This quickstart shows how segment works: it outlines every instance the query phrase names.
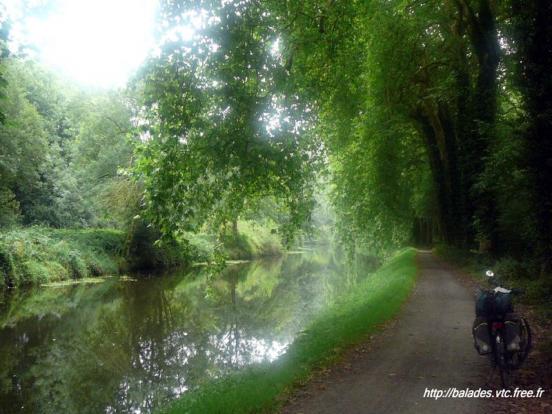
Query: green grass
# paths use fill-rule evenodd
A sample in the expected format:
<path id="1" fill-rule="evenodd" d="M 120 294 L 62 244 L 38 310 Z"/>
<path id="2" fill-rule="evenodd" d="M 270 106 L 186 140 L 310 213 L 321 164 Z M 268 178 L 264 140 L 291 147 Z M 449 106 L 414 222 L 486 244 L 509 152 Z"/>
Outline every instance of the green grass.
<path id="1" fill-rule="evenodd" d="M 267 222 L 261 223 L 248 220 L 240 220 L 238 223 L 238 236 L 233 235 L 230 231 L 222 237 L 224 255 L 230 260 L 257 259 L 255 258 L 282 256 L 284 250 L 279 236 L 270 229 L 277 227 L 274 223 Z M 190 244 L 192 256 L 199 262 L 205 262 L 213 260 L 216 242 L 214 235 L 205 233 L 186 233 L 185 237 Z"/>
<path id="2" fill-rule="evenodd" d="M 344 350 L 360 341 L 397 313 L 414 285 L 416 270 L 414 250 L 410 249 L 401 252 L 392 258 L 381 268 L 350 291 L 342 295 L 336 302 L 316 318 L 310 325 L 290 346 L 286 354 L 274 363 L 258 364 L 227 377 L 212 381 L 184 394 L 181 398 L 162 412 L 169 413 L 242 413 L 273 412 L 278 408 L 284 396 L 297 385 L 307 380 L 314 371 L 335 362 Z"/>
<path id="3" fill-rule="evenodd" d="M 239 235 L 237 238 L 230 235 L 224 239 L 224 243 L 226 255 L 231 259 L 249 259 L 263 257 L 277 256 L 282 254 L 283 248 L 279 237 L 271 232 L 268 226 L 259 224 L 252 221 L 239 221 L 238 226 Z"/>
<path id="4" fill-rule="evenodd" d="M 161 269 L 178 266 L 195 261 L 208 261 L 213 258 L 214 242 L 205 234 L 191 235 L 190 245 L 175 241 L 166 242 L 159 246 L 154 243 L 159 235 L 148 230 L 146 226 L 139 226 L 132 234 L 129 246 L 125 247 L 130 238 L 123 231 L 112 229 L 55 229 L 46 227 L 35 226 L 0 231 L 0 285 L 21 286 L 51 283 L 109 274 L 116 274 L 123 270 L 136 270 Z M 226 240 L 225 251 L 229 259 L 248 259 L 281 254 L 283 250 L 277 235 L 271 233 L 267 227 L 250 222 L 240 222 L 238 240 L 230 238 Z"/>
<path id="5" fill-rule="evenodd" d="M 120 231 L 108 229 L 55 229 L 40 227 L 20 228 L 0 233 L 0 278 L 3 283 L 8 285 L 19 286 L 55 282 L 72 279 L 78 279 L 93 276 L 117 273 L 122 261 L 121 257 L 124 241 L 124 235 Z"/>

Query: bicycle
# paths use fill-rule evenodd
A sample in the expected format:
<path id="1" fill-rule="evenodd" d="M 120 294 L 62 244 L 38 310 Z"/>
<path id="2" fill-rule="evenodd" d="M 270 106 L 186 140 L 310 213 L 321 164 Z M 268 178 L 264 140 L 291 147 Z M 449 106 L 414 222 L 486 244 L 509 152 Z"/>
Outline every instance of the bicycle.
<path id="1" fill-rule="evenodd" d="M 495 288 L 491 290 L 481 289 L 476 300 L 476 317 L 472 330 L 474 345 L 480 355 L 489 355 L 492 370 L 488 380 L 490 382 L 497 368 L 499 372 L 502 387 L 506 388 L 510 386 L 512 372 L 520 367 L 530 352 L 532 343 L 530 327 L 526 319 L 514 313 L 512 302 L 512 296 L 523 294 L 523 290 L 517 289 L 507 289 L 500 286 L 493 272 L 489 270 L 485 273 Z"/>

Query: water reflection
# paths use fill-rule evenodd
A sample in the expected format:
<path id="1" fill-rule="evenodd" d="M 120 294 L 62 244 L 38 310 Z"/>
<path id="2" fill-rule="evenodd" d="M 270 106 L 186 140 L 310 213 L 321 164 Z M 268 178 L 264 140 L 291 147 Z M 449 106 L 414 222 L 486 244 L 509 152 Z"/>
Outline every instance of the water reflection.
<path id="1" fill-rule="evenodd" d="M 0 295 L 0 406 L 4 412 L 75 413 L 149 412 L 191 388 L 252 363 L 275 360 L 284 352 L 296 334 L 314 314 L 342 287 L 335 267 L 326 255 L 290 255 L 285 259 L 230 266 L 214 281 L 202 270 L 123 283 L 114 278 L 100 284 L 41 289 Z"/>

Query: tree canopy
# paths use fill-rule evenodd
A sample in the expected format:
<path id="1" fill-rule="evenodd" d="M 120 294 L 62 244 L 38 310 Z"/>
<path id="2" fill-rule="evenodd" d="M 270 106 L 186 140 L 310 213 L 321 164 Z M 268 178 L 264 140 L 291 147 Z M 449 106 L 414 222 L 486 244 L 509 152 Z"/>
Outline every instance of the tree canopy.
<path id="1" fill-rule="evenodd" d="M 363 1 L 162 0 L 158 22 L 158 45 L 124 93 L 92 96 L 54 85 L 56 81 L 33 65 L 20 65 L 14 59 L 2 62 L 3 94 L 0 165 L 1 224 L 46 222 L 51 225 L 114 225 L 117 220 L 97 200 L 126 193 L 134 206 L 123 222 L 137 213 L 163 234 L 177 238 L 208 225 L 221 230 L 264 205 L 278 210 L 281 235 L 288 241 L 309 220 L 321 182 L 327 183 L 336 215 L 339 239 L 350 247 L 382 252 L 408 242 L 436 239 L 455 246 L 536 259 L 544 273 L 550 269 L 552 245 L 552 163 L 550 89 L 551 6 L 541 0 L 493 2 L 489 0 Z"/>
<path id="2" fill-rule="evenodd" d="M 142 175 L 151 219 L 166 233 L 196 230 L 207 221 L 220 224 L 233 221 L 264 197 L 276 196 L 289 213 L 282 230 L 287 235 L 309 216 L 314 173 L 321 160 L 322 151 L 312 130 L 312 117 L 308 105 L 295 94 L 285 93 L 285 69 L 278 50 L 278 37 L 272 17 L 260 4 L 243 2 L 200 2 L 181 14 L 182 3 L 166 4 L 163 23 L 169 28 L 166 40 L 159 53 L 148 61 L 137 83 L 142 88 L 144 100 L 141 112 L 146 133 L 137 168 Z M 197 31 L 191 39 L 184 39 L 179 31 L 179 24 L 188 21 L 200 22 Z"/>
<path id="3" fill-rule="evenodd" d="M 128 99 L 119 94 L 103 94 L 85 93 L 63 82 L 31 61 L 11 58 L 2 64 L 6 81 L 4 110 L 5 120 L 0 127 L 0 225 L 4 226 L 18 222 L 25 224 L 44 224 L 56 227 L 92 226 L 113 224 L 113 208 L 102 202 L 102 198 L 117 181 L 121 179 L 118 169 L 130 166 L 133 145 L 127 137 L 131 128 L 131 117 Z"/>

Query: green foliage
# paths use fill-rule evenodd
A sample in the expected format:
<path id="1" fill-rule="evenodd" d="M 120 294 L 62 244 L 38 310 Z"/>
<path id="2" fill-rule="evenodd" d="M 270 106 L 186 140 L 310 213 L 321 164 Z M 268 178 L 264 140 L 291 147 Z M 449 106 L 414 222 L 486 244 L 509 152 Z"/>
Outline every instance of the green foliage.
<path id="1" fill-rule="evenodd" d="M 532 0 L 525 9 L 519 1 L 432 1 L 420 2 L 388 1 L 342 2 L 296 1 L 231 2 L 219 0 L 163 1 L 159 17 L 159 50 L 152 54 L 126 91 L 103 93 L 85 92 L 61 80 L 27 58 L 6 58 L 6 31 L 0 35 L 0 77 L 4 122 L 0 126 L 0 226 L 43 224 L 55 227 L 113 227 L 126 230 L 136 252 L 149 246 L 153 263 L 176 263 L 150 244 L 163 236 L 167 245 L 182 240 L 186 255 L 206 257 L 223 254 L 222 241 L 231 256 L 248 257 L 263 249 L 252 237 L 226 231 L 231 223 L 271 220 L 270 227 L 286 247 L 296 235 L 312 237 L 317 192 L 327 195 L 336 215 L 324 225 L 336 228 L 337 238 L 351 258 L 357 253 L 380 256 L 410 242 L 419 223 L 429 224 L 427 234 L 456 247 L 485 250 L 522 260 L 525 256 L 538 257 L 543 275 L 552 267 L 552 225 L 550 119 L 549 83 L 550 50 L 542 46 L 551 38 L 546 19 L 552 9 Z M 180 29 L 184 24 L 196 27 L 193 36 L 185 37 Z M 280 250 L 275 242 L 267 251 Z M 135 216 L 143 223 L 137 229 Z"/>
<path id="2" fill-rule="evenodd" d="M 249 259 L 263 257 L 272 257 L 281 255 L 283 250 L 282 242 L 278 235 L 274 234 L 270 228 L 274 228 L 276 224 L 268 225 L 263 225 L 253 221 L 239 221 L 238 226 L 239 234 L 228 233 L 224 234 L 221 239 L 224 246 L 223 249 L 225 255 L 231 259 Z"/>
<path id="3" fill-rule="evenodd" d="M 160 270 L 189 264 L 193 261 L 200 262 L 213 261 L 217 253 L 215 246 L 216 237 L 207 233 L 189 234 L 182 240 L 166 239 L 159 242 L 160 234 L 140 219 L 136 219 L 125 232 L 111 229 L 56 229 L 40 227 L 18 228 L 0 232 L 0 272 L 2 284 L 9 286 L 33 285 L 110 274 L 116 274 L 127 269 L 142 271 L 149 270 Z M 222 254 L 226 259 L 248 259 L 281 255 L 283 249 L 279 237 L 267 227 L 254 222 L 241 222 L 238 242 L 232 237 L 225 238 Z"/>
<path id="4" fill-rule="evenodd" d="M 18 222 L 20 213 L 19 204 L 15 196 L 12 191 L 8 188 L 0 188 L 0 227 L 8 227 L 12 226 Z"/>
<path id="5" fill-rule="evenodd" d="M 31 210 L 31 206 L 36 205 L 44 190 L 41 180 L 44 165 L 47 161 L 46 155 L 48 143 L 43 127 L 43 121 L 35 107 L 30 104 L 25 97 L 24 89 L 18 84 L 13 71 L 6 72 L 7 81 L 6 100 L 5 112 L 7 120 L 0 128 L 0 188 L 3 196 L 2 201 L 3 222 L 7 223 L 14 222 L 20 211 L 26 214 Z"/>
<path id="6" fill-rule="evenodd" d="M 206 384 L 198 389 L 189 391 L 179 400 L 162 412 L 179 413 L 246 413 L 275 411 L 278 407 L 281 395 L 308 377 L 312 370 L 323 367 L 335 360 L 344 349 L 356 343 L 368 334 L 376 330 L 378 325 L 392 317 L 400 308 L 413 286 L 416 273 L 414 250 L 406 250 L 397 255 L 378 271 L 363 281 L 352 290 L 343 294 L 335 303 L 316 318 L 292 344 L 283 357 L 271 364 L 259 364 L 235 374 Z"/>
<path id="7" fill-rule="evenodd" d="M 284 239 L 290 239 L 292 234 L 309 215 L 312 204 L 312 178 L 321 153 L 310 130 L 310 116 L 305 107 L 294 95 L 285 95 L 280 81 L 285 71 L 282 61 L 270 51 L 279 36 L 273 27 L 273 19 L 260 4 L 214 1 L 205 3 L 205 24 L 191 40 L 168 41 L 162 46 L 160 55 L 147 62 L 138 82 L 144 93 L 144 106 L 141 114 L 147 121 L 145 128 L 148 137 L 141 149 L 136 169 L 145 186 L 146 205 L 149 217 L 164 234 L 176 234 L 186 231 L 197 231 L 207 221 L 216 227 L 236 220 L 261 198 L 271 196 L 285 206 L 289 214 L 287 222 L 281 225 Z M 163 24 L 171 30 L 199 10 L 182 10 L 186 4 L 167 2 L 162 12 Z"/>
<path id="8" fill-rule="evenodd" d="M 552 300 L 552 284 L 549 278 L 540 278 L 540 268 L 538 258 L 527 256 L 522 259 L 518 259 L 508 256 L 504 256 L 497 259 L 487 254 L 468 252 L 462 249 L 456 248 L 450 246 L 440 245 L 435 250 L 438 255 L 460 267 L 471 275 L 482 285 L 487 285 L 488 281 L 484 271 L 491 268 L 507 288 L 522 288 L 525 293 L 518 299 L 533 306 L 544 317 L 548 319 L 551 315 L 550 304 Z"/>
<path id="9" fill-rule="evenodd" d="M 286 60 L 290 87 L 313 105 L 318 118 L 316 133 L 322 137 L 329 154 L 330 181 L 339 237 L 353 253 L 356 248 L 369 249 L 375 254 L 390 251 L 410 240 L 414 217 L 431 217 L 435 212 L 434 188 L 422 137 L 412 118 L 412 108 L 421 100 L 419 84 L 413 83 L 411 74 L 418 70 L 420 60 L 427 59 L 435 42 L 429 35 L 422 40 L 427 46 L 425 50 L 421 50 L 419 35 L 425 31 L 421 26 L 429 23 L 404 11 L 401 2 L 389 2 L 385 4 L 374 2 L 327 3 L 309 2 L 275 2 L 270 5 L 282 18 L 279 26 L 282 38 L 282 59 Z M 435 81 L 442 78 L 446 81 L 445 70 L 440 69 Z"/>
<path id="10" fill-rule="evenodd" d="M 136 202 L 131 202 L 130 197 L 125 200 L 125 213 L 119 207 L 114 214 L 108 198 L 115 192 L 122 198 L 121 184 L 128 180 L 120 174 L 119 169 L 130 167 L 132 157 L 131 118 L 129 98 L 117 93 L 96 94 L 80 92 L 31 61 L 13 58 L 2 63 L 7 82 L 5 105 L 6 122 L 0 128 L 0 226 L 6 227 L 16 223 L 29 224 L 45 224 L 57 227 L 86 227 L 104 225 L 123 227 L 129 222 L 128 216 L 136 214 Z"/>
<path id="11" fill-rule="evenodd" d="M 9 37 L 9 23 L 4 15 L 4 6 L 0 5 L 0 124 L 3 124 L 5 122 L 6 118 L 4 111 L 4 107 L 5 91 L 6 81 L 4 77 L 4 68 L 3 63 L 5 59 L 9 56 L 9 50 L 7 45 Z"/>
<path id="12" fill-rule="evenodd" d="M 552 9 L 538 2 L 529 2 L 525 9 L 518 0 L 496 4 L 490 1 L 426 2 L 398 2 L 329 2 L 323 5 L 316 1 L 268 2 L 268 9 L 279 16 L 282 58 L 286 63 L 290 88 L 312 104 L 318 120 L 317 131 L 323 138 L 329 157 L 339 233 L 353 251 L 355 245 L 382 252 L 409 240 L 414 220 L 434 221 L 434 234 L 446 243 L 473 249 L 478 243 L 497 254 L 550 256 L 550 195 L 549 147 L 544 137 L 550 135 L 549 109 L 541 87 L 551 85 L 545 72 L 550 52 L 544 46 L 550 39 L 550 28 L 545 22 Z"/>
<path id="13" fill-rule="evenodd" d="M 120 231 L 95 229 L 83 230 L 59 230 L 37 227 L 32 227 L 25 229 L 14 229 L 0 234 L 0 270 L 3 284 L 10 286 L 19 286 L 64 280 L 72 278 L 81 278 L 93 275 L 116 274 L 123 264 L 122 259 L 124 243 L 124 236 Z"/>
<path id="14" fill-rule="evenodd" d="M 519 115 L 514 112 L 517 108 L 507 104 L 503 121 L 498 130 L 500 131 L 499 138 L 492 145 L 492 152 L 487 161 L 483 172 L 477 185 L 483 188 L 493 188 L 497 207 L 497 231 L 500 236 L 500 253 L 511 255 L 520 260 L 525 259 L 531 255 L 532 243 L 536 235 L 536 226 L 531 197 L 530 181 L 525 164 L 527 149 L 519 124 Z M 507 95 L 504 99 L 511 98 Z"/>
<path id="15" fill-rule="evenodd" d="M 129 259 L 130 268 L 134 270 L 152 270 L 173 267 L 186 263 L 189 257 L 190 252 L 186 244 L 181 244 L 173 239 L 166 239 L 161 243 L 156 242 L 160 239 L 159 233 L 142 221 L 137 218 L 128 231 L 127 240 L 127 251 L 126 255 Z"/>
<path id="16" fill-rule="evenodd" d="M 89 217 L 87 225 L 106 225 L 125 228 L 129 226 L 132 217 L 139 213 L 140 186 L 123 173 L 132 166 L 133 148 L 133 128 L 131 124 L 131 114 L 132 98 L 121 93 L 111 92 L 111 93 L 88 97 L 75 97 L 72 101 L 80 104 L 78 119 L 79 130 L 72 143 L 71 163 L 68 172 L 75 184 L 72 194 L 76 193 L 83 198 L 81 203 L 87 206 Z"/>

